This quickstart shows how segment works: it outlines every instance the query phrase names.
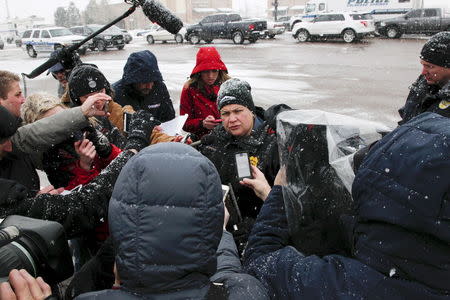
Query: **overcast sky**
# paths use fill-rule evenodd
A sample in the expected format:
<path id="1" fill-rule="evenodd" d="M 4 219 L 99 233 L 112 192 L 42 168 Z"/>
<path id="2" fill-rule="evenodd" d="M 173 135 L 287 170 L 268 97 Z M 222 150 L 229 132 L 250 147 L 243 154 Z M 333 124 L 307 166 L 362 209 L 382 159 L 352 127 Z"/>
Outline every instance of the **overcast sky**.
<path id="1" fill-rule="evenodd" d="M 0 0 L 0 21 L 6 21 L 6 1 L 8 2 L 9 9 L 11 17 L 27 17 L 31 15 L 35 15 L 45 17 L 48 22 L 53 23 L 53 14 L 58 6 L 68 6 L 70 1 L 73 1 L 77 7 L 82 11 L 90 0 Z M 431 7 L 431 6 L 442 7 L 450 7 L 450 0 L 424 0 L 426 6 Z M 111 0 L 108 2 L 118 2 L 121 0 Z M 267 0 L 260 0 L 263 1 Z"/>

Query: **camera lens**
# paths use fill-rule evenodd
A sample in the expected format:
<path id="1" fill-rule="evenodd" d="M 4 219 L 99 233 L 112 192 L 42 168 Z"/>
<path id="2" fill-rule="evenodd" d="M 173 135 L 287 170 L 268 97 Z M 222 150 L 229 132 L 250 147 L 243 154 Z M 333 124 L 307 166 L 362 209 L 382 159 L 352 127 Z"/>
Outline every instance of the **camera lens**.
<path id="1" fill-rule="evenodd" d="M 30 253 L 20 244 L 16 242 L 12 242 L 0 248 L 0 260 L 1 264 L 0 273 L 0 277 L 7 277 L 11 269 L 24 269 L 33 276 L 36 277 L 37 275 L 37 267 L 34 259 Z"/>

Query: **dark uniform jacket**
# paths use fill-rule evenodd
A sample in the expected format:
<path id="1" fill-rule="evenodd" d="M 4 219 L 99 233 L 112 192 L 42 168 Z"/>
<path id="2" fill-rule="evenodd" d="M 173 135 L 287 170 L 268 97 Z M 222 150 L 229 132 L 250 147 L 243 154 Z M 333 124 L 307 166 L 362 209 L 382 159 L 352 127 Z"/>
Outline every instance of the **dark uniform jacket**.
<path id="1" fill-rule="evenodd" d="M 427 111 L 436 113 L 450 118 L 450 82 L 442 87 L 435 85 L 429 85 L 423 75 L 420 75 L 418 79 L 411 85 L 410 91 L 405 104 L 402 108 L 399 109 L 399 113 L 402 119 L 399 123 L 399 125 L 403 124 L 423 112 Z"/>
<path id="2" fill-rule="evenodd" d="M 432 113 L 424 113 L 387 135 L 371 149 L 355 177 L 352 192 L 357 207 L 356 222 L 349 233 L 353 248 L 352 256 L 328 255 L 321 258 L 315 255 L 305 256 L 294 248 L 289 246 L 289 232 L 281 187 L 275 186 L 263 206 L 250 237 L 245 259 L 247 270 L 265 285 L 272 299 L 448 299 L 450 292 L 450 266 L 449 262 L 450 244 L 450 205 L 448 196 L 450 183 L 450 161 L 449 157 L 450 119 Z"/>
<path id="3" fill-rule="evenodd" d="M 113 84 L 113 88 L 115 92 L 115 101 L 123 106 L 127 105 L 131 105 L 135 111 L 144 109 L 148 111 L 157 119 L 162 122 L 169 121 L 175 117 L 175 111 L 168 91 L 158 67 L 156 58 L 149 50 L 137 52 L 130 55 L 125 66 L 122 79 Z M 154 82 L 154 86 L 148 95 L 142 95 L 133 88 L 133 84 Z"/>
<path id="4" fill-rule="evenodd" d="M 252 189 L 241 185 L 237 177 L 235 158 L 235 154 L 241 152 L 247 152 L 250 160 L 251 164 L 257 166 L 264 174 L 270 185 L 272 185 L 280 165 L 278 153 L 277 138 L 275 127 L 275 122 L 277 114 L 282 110 L 287 109 L 286 105 L 274 105 L 266 111 L 259 107 L 255 108 L 257 117 L 251 135 L 244 137 L 236 137 L 226 132 L 222 125 L 217 126 L 210 134 L 215 137 L 212 144 L 208 145 L 204 145 L 200 148 L 200 152 L 211 160 L 219 172 L 222 183 L 226 185 L 231 183 L 239 205 L 243 217 L 247 217 L 256 218 L 263 202 L 255 194 Z"/>

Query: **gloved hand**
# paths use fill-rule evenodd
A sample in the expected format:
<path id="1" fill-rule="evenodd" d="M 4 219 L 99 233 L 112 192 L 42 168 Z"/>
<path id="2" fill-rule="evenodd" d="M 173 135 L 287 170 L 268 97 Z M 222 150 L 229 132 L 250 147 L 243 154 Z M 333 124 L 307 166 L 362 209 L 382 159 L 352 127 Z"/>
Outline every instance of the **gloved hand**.
<path id="1" fill-rule="evenodd" d="M 125 145 L 124 149 L 134 149 L 139 151 L 149 145 L 150 136 L 152 132 L 154 127 L 161 124 L 158 120 L 154 119 L 152 115 L 148 112 L 144 110 L 140 110 L 131 115 L 130 127 L 127 144 Z"/>
<path id="2" fill-rule="evenodd" d="M 88 139 L 94 144 L 97 154 L 102 158 L 107 158 L 111 154 L 112 148 L 112 147 L 107 137 L 102 133 L 98 130 L 91 126 L 89 126 L 85 128 L 86 133 L 87 131 L 86 138 Z"/>

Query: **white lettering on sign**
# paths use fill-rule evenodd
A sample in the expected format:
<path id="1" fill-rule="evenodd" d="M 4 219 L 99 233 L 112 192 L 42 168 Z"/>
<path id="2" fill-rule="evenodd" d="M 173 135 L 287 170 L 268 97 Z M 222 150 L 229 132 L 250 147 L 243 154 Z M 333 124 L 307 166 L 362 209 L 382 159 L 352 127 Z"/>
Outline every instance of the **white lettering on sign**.
<path id="1" fill-rule="evenodd" d="M 359 6 L 384 6 L 389 4 L 389 0 L 348 0 L 347 5 L 348 7 Z"/>

